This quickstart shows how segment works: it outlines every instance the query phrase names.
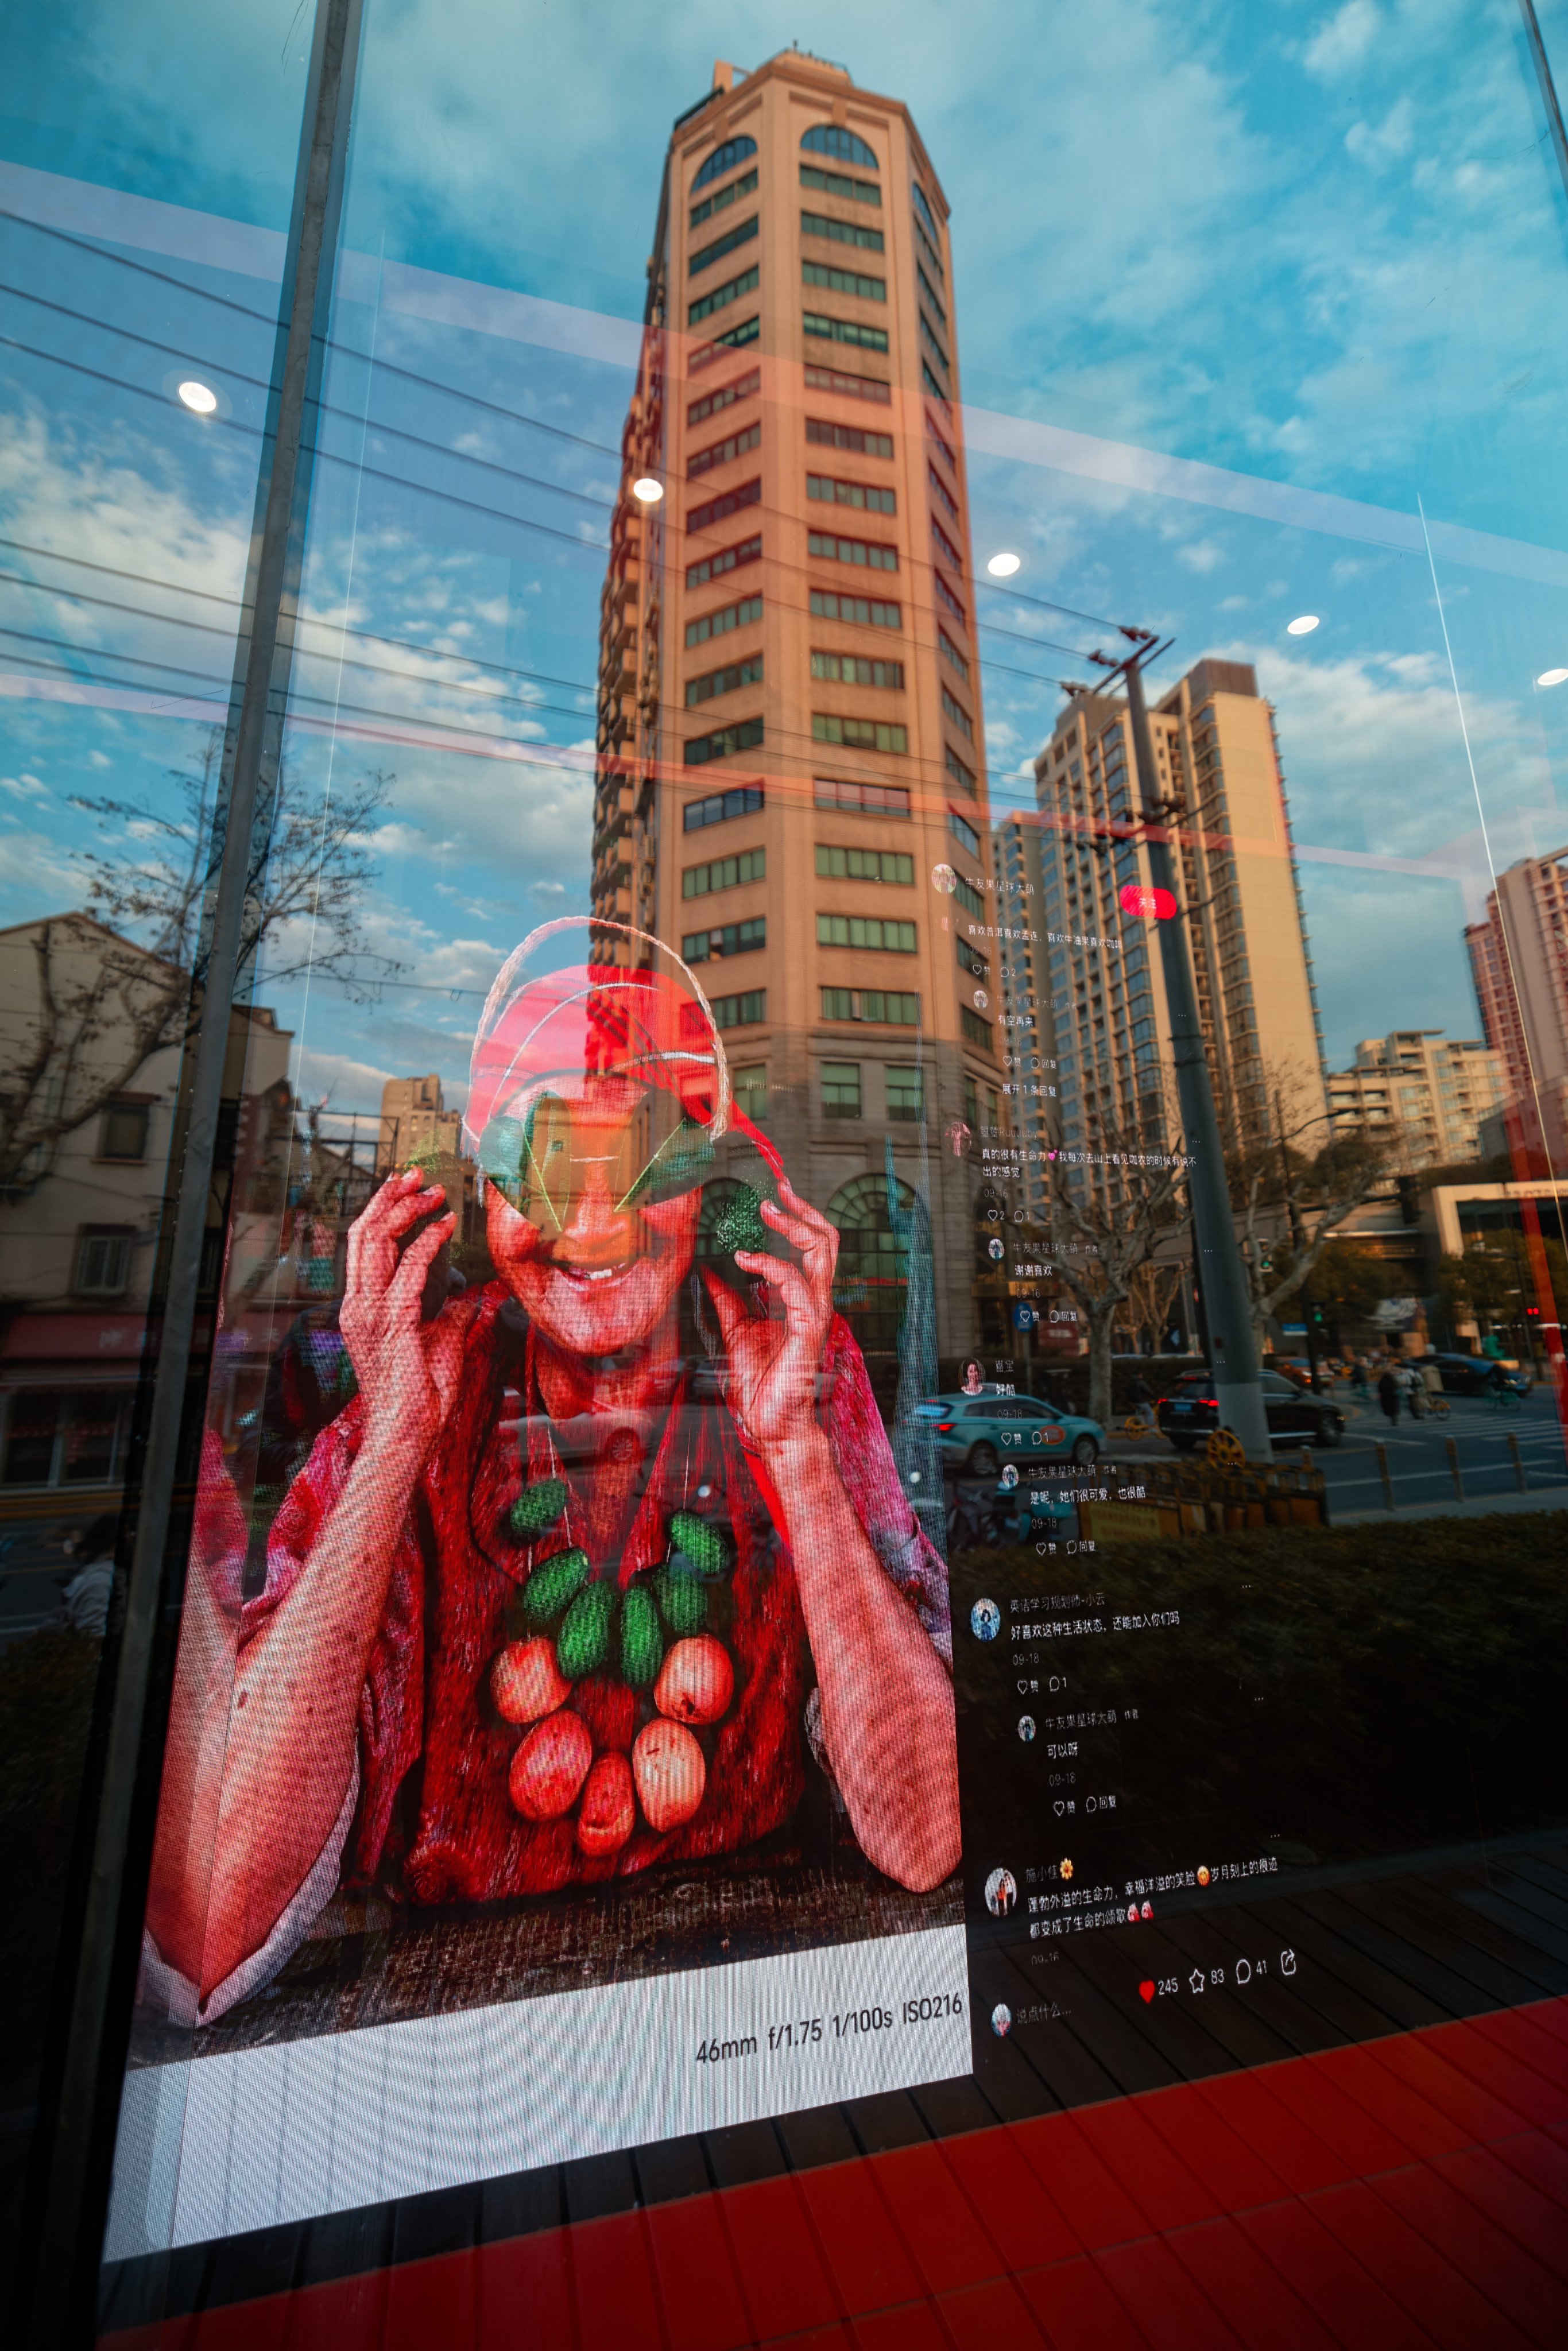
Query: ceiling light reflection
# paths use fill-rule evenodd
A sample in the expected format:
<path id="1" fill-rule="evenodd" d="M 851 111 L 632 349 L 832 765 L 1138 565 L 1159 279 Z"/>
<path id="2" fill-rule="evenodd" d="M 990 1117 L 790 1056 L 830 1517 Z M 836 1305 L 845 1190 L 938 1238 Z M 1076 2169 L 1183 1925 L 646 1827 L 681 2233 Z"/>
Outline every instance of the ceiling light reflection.
<path id="1" fill-rule="evenodd" d="M 1294 619 L 1287 624 L 1287 632 L 1294 636 L 1301 636 L 1315 631 L 1320 625 L 1320 616 L 1313 614 L 1303 614 Z"/>
<path id="2" fill-rule="evenodd" d="M 990 575 L 997 578 L 1006 578 L 1013 576 L 1020 569 L 1021 559 L 1017 554 L 1009 551 L 1002 551 L 992 556 L 988 560 L 987 568 Z"/>
<path id="3" fill-rule="evenodd" d="M 217 396 L 210 387 L 196 380 L 187 380 L 178 384 L 178 396 L 183 404 L 192 413 L 201 415 L 209 415 L 215 412 L 218 405 Z"/>

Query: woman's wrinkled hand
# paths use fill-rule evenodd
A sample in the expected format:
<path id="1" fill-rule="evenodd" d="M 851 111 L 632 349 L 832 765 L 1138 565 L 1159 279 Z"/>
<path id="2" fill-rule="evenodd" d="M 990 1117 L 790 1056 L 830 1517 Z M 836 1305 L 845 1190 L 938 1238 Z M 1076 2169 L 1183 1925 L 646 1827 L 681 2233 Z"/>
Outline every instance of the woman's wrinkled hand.
<path id="1" fill-rule="evenodd" d="M 753 1317 L 727 1285 L 705 1269 L 704 1279 L 719 1321 L 729 1365 L 729 1400 L 741 1426 L 764 1452 L 817 1436 L 824 1351 L 833 1311 L 833 1279 L 840 1237 L 831 1224 L 781 1180 L 779 1204 L 761 1203 L 762 1219 L 800 1254 L 800 1265 L 763 1251 L 736 1250 L 735 1262 L 746 1272 L 770 1286 L 782 1307 L 782 1319 Z"/>
<path id="2" fill-rule="evenodd" d="M 443 1186 L 423 1186 L 418 1169 L 390 1176 L 349 1229 L 346 1288 L 339 1322 L 361 1390 L 366 1445 L 427 1458 L 448 1418 L 457 1393 L 466 1332 L 479 1304 L 476 1294 L 446 1307 L 428 1324 L 422 1323 L 422 1298 L 432 1262 L 455 1228 L 452 1212 L 437 1217 L 401 1252 L 399 1245 L 413 1226 L 444 1199 Z"/>

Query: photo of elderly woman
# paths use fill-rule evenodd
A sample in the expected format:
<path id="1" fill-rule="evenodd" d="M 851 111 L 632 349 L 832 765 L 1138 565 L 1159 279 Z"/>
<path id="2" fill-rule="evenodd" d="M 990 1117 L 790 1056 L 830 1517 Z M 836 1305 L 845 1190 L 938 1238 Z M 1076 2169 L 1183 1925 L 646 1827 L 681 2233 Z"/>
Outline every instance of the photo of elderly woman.
<path id="1" fill-rule="evenodd" d="M 612 925 L 567 921 L 533 935 L 492 987 L 474 1043 L 462 1145 L 476 1164 L 492 1278 L 460 1290 L 444 1267 L 455 1211 L 417 1167 L 387 1176 L 350 1228 L 340 1328 L 358 1393 L 317 1439 L 269 1528 L 264 1588 L 246 1597 L 243 1513 L 214 1448 L 204 1471 L 144 1949 L 143 1995 L 173 2022 L 212 2023 L 275 1979 L 340 1887 L 375 1886 L 420 1909 L 517 1903 L 741 1854 L 788 1823 L 819 1768 L 871 1871 L 915 1896 L 943 1886 L 958 1865 L 959 1835 L 946 1569 L 905 1499 L 856 1340 L 832 1305 L 837 1230 L 794 1190 L 774 1147 L 733 1103 L 722 1040 L 696 980 L 664 949 L 641 967 L 613 960 Z M 722 1136 L 747 1148 L 752 1185 L 726 1184 L 719 1254 L 697 1254 L 705 1193 Z"/>

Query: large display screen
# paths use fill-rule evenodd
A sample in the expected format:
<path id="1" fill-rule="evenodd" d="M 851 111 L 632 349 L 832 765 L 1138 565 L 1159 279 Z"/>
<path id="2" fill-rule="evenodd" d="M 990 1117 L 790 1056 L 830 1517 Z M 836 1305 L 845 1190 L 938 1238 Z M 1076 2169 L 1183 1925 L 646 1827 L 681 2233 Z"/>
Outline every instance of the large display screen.
<path id="1" fill-rule="evenodd" d="M 5 2108 L 47 2093 L 87 1894 L 139 1531 L 158 1519 L 102 2063 L 117 2085 L 104 2308 L 152 2314 L 182 2251 L 244 2240 L 232 2275 L 259 2292 L 293 2229 L 485 2186 L 775 2124 L 799 2162 L 824 2110 L 936 2132 L 1111 2098 L 1563 1991 L 1568 852 L 1558 802 L 1568 702 L 1556 167 L 1507 7 L 1385 55 L 1363 8 L 1292 37 L 1154 5 L 1109 79 L 1060 12 L 1018 26 L 897 37 L 870 10 L 719 65 L 614 9 L 616 44 L 535 8 L 321 8 L 313 36 L 289 5 L 205 31 L 157 148 L 128 179 L 128 116 L 26 138 L 0 177 L 0 229 L 26 315 L 0 563 L 0 1783 L 16 1864 Z M 213 144 L 207 87 L 256 86 L 252 164 Z M 288 310 L 319 231 L 319 309 L 291 377 Z M 346 97 L 319 123 L 339 25 Z"/>

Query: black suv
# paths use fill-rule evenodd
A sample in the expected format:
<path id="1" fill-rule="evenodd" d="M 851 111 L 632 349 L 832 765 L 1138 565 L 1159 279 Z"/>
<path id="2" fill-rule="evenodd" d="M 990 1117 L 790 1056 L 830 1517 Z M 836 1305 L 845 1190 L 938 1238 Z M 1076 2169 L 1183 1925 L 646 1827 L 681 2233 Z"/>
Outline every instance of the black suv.
<path id="1" fill-rule="evenodd" d="M 1271 1444 L 1332 1448 L 1341 1442 L 1345 1427 L 1344 1415 L 1328 1399 L 1304 1389 L 1277 1372 L 1263 1372 L 1260 1380 Z M 1211 1371 L 1204 1370 L 1185 1374 L 1157 1405 L 1158 1427 L 1179 1451 L 1192 1451 L 1218 1424 L 1218 1401 Z"/>

